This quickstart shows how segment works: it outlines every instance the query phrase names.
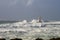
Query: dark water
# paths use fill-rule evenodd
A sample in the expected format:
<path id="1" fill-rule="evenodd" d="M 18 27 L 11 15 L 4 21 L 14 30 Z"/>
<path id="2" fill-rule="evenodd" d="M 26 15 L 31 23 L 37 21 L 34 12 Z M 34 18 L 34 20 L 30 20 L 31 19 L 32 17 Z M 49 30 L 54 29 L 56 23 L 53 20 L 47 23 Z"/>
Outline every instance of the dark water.
<path id="1" fill-rule="evenodd" d="M 0 21 L 0 24 L 9 23 L 14 23 L 19 21 Z"/>

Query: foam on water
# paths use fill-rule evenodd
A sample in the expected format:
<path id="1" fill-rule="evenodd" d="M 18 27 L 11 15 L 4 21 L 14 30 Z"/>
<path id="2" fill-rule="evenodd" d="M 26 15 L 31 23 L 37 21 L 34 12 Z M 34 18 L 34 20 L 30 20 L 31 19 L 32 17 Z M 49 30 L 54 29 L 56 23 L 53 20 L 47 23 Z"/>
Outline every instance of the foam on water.
<path id="1" fill-rule="evenodd" d="M 46 40 L 51 38 L 56 37 L 54 38 L 60 37 L 60 25 L 46 25 L 45 27 L 41 27 L 42 23 L 38 23 L 38 21 L 36 20 L 30 21 L 32 22 L 28 22 L 25 20 L 21 22 L 10 23 L 2 24 L 0 24 L 0 37 L 9 38 L 9 39 L 12 38 L 17 38 L 15 37 L 20 38 L 21 38 L 25 40 L 35 40 L 33 39 L 40 37 L 38 38 L 42 38 Z"/>

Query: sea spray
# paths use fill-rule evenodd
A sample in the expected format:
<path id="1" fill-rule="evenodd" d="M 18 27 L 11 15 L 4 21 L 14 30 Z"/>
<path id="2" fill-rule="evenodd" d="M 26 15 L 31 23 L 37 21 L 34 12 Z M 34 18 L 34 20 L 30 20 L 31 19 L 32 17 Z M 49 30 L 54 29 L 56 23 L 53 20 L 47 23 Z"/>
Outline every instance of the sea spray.
<path id="1" fill-rule="evenodd" d="M 25 21 L 11 23 L 1 24 L 0 25 L 0 37 L 3 37 L 7 39 L 7 38 L 11 39 L 9 38 L 22 38 L 24 40 L 28 40 L 26 39 L 31 40 L 36 39 L 38 37 L 46 40 L 54 37 L 55 38 L 60 37 L 60 25 L 53 25 L 55 26 L 51 25 L 47 25 L 44 27 L 38 26 L 42 24 L 40 23 L 39 25 L 35 25 L 38 24 L 37 20 L 33 20 L 36 22 L 32 22 L 31 20 L 31 22 L 27 22 L 27 20 L 23 20 Z M 36 28 L 36 26 L 37 26 L 37 27 Z"/>

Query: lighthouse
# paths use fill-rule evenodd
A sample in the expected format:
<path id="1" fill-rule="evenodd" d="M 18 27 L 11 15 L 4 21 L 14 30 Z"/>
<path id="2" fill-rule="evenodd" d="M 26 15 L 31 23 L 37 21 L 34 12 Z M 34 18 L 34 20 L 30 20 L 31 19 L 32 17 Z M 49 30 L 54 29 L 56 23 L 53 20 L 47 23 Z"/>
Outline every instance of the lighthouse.
<path id="1" fill-rule="evenodd" d="M 41 24 L 42 20 L 42 17 L 40 17 L 42 16 L 38 17 L 38 22 L 40 22 Z"/>

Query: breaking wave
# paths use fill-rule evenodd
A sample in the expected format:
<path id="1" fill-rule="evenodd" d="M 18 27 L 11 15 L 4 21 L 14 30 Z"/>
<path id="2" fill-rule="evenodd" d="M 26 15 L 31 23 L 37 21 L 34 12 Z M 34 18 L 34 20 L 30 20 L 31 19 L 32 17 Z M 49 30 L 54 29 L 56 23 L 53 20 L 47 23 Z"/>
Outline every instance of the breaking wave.
<path id="1" fill-rule="evenodd" d="M 42 27 L 41 28 L 42 23 L 39 23 L 38 20 L 33 20 L 30 22 L 28 22 L 25 20 L 21 22 L 18 22 L 8 23 L 0 24 L 0 36 L 4 37 L 7 38 L 5 37 L 13 38 L 14 36 L 14 38 L 18 37 L 19 39 L 19 37 L 25 39 L 26 39 L 26 38 L 31 40 L 32 39 L 39 37 L 39 38 L 48 39 L 55 37 L 55 38 L 60 37 L 60 25 L 46 25 Z"/>

